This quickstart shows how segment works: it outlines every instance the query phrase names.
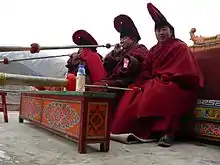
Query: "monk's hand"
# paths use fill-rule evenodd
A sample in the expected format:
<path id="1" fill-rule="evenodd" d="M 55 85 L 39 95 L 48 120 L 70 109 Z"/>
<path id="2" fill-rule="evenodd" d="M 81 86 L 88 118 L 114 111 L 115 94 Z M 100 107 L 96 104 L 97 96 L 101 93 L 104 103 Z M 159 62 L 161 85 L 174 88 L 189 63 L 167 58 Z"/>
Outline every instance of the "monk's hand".
<path id="1" fill-rule="evenodd" d="M 117 54 L 122 51 L 122 48 L 120 44 L 116 44 L 114 48 L 114 54 Z"/>

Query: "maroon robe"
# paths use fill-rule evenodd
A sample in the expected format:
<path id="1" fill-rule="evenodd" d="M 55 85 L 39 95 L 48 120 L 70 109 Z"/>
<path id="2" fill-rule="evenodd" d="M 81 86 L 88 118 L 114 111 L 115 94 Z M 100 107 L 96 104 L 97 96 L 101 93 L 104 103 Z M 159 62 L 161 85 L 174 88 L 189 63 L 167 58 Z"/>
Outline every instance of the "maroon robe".
<path id="1" fill-rule="evenodd" d="M 105 85 L 119 87 L 127 87 L 131 84 L 133 83 L 136 78 L 140 73 L 141 67 L 141 65 L 145 58 L 148 52 L 147 48 L 143 45 L 136 44 L 126 51 L 119 54 L 114 54 L 113 50 L 112 52 L 111 52 L 105 57 L 104 62 L 104 66 L 107 73 L 107 77 L 96 83 L 94 84 L 99 85 Z M 90 89 L 96 91 L 112 92 L 117 94 L 116 97 L 114 105 L 117 106 L 120 100 L 124 93 L 124 91 L 120 90 L 109 90 L 101 88 L 100 89 L 96 88 L 97 89 Z M 124 60 L 123 62 L 124 58 L 125 57 L 129 59 L 129 63 L 127 68 L 125 69 L 123 66 Z"/>
<path id="2" fill-rule="evenodd" d="M 180 118 L 185 114 L 191 111 L 193 111 L 196 104 L 198 86 L 199 87 L 203 86 L 203 77 L 196 61 L 192 53 L 185 43 L 177 39 L 171 39 L 163 45 L 156 45 L 150 50 L 148 58 L 144 61 L 141 75 L 138 77 L 133 85 L 141 87 L 143 91 L 128 91 L 122 98 L 116 110 L 116 111 L 111 128 L 111 132 L 115 134 L 128 133 L 133 133 L 142 138 L 149 138 L 150 135 L 155 132 L 161 132 L 169 134 L 175 133 L 179 128 Z"/>
<path id="3" fill-rule="evenodd" d="M 90 50 L 89 48 L 84 48 L 81 54 L 76 53 L 72 54 L 70 58 L 67 62 L 67 67 L 71 73 L 77 74 L 79 64 L 83 64 L 85 65 L 87 81 L 85 82 L 88 84 L 92 84 L 98 81 L 99 81 L 105 77 L 106 77 L 106 72 L 103 66 L 102 61 L 99 54 Z"/>
<path id="4" fill-rule="evenodd" d="M 143 61 L 148 51 L 146 47 L 144 45 L 136 44 L 134 45 L 133 45 L 127 50 L 123 52 L 118 54 L 114 54 L 112 50 L 104 59 L 104 66 L 107 73 L 107 77 L 99 82 L 95 84 L 101 85 L 108 84 L 109 86 L 126 87 L 132 83 L 133 83 L 135 79 L 140 73 L 140 68 Z M 128 58 L 129 60 L 129 64 L 127 68 L 123 68 L 124 58 Z"/>

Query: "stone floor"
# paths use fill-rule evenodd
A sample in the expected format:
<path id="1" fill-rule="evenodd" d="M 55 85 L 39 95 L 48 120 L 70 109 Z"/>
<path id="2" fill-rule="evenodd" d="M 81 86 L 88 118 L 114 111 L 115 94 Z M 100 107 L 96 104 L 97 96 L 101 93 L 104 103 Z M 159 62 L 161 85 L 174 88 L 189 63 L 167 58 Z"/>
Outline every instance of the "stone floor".
<path id="1" fill-rule="evenodd" d="M 36 127 L 27 123 L 22 124 L 18 123 L 18 114 L 15 112 L 11 112 L 9 116 L 9 123 L 3 123 L 2 114 L 0 117 L 0 165 L 137 165 L 209 165 L 220 165 L 220 147 L 198 143 L 190 144 L 178 144 L 174 145 L 170 148 L 164 148 L 158 147 L 155 143 L 143 144 L 127 145 L 115 142 L 111 142 L 111 148 L 108 154 L 95 151 L 100 147 L 97 145 L 92 145 L 87 154 L 78 154 L 77 149 L 77 144 Z"/>

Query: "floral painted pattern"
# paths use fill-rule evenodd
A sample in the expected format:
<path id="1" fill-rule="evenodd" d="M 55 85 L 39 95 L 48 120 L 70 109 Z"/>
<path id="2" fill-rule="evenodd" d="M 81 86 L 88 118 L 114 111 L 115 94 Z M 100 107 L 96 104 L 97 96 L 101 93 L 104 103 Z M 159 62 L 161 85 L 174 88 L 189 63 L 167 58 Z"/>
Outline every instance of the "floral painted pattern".
<path id="1" fill-rule="evenodd" d="M 88 110 L 88 126 L 87 124 L 88 129 L 87 136 L 90 137 L 104 137 L 106 136 L 107 122 L 108 108 L 108 104 L 104 103 L 89 103 Z"/>
<path id="2" fill-rule="evenodd" d="M 60 102 L 56 102 L 54 101 L 47 105 L 43 111 L 45 117 L 49 123 L 50 124 L 58 128 L 63 129 L 67 129 L 74 126 L 78 124 L 80 120 L 79 114 L 73 109 L 71 108 L 69 104 Z"/>
<path id="3" fill-rule="evenodd" d="M 28 97 L 23 97 L 22 100 L 22 108 L 21 106 L 22 113 L 24 116 L 32 120 L 41 113 L 41 106 L 34 98 Z"/>
<path id="4" fill-rule="evenodd" d="M 220 123 L 215 123 L 204 121 L 197 121 L 196 123 L 195 130 L 196 134 L 201 137 L 206 136 L 204 137 L 209 137 L 211 138 L 220 140 Z"/>

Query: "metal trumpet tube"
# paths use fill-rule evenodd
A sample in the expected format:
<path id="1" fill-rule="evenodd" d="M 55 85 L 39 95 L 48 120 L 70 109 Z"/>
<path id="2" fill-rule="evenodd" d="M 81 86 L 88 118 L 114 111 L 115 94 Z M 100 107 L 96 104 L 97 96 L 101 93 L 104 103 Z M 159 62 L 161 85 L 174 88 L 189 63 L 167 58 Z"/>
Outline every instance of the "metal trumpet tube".
<path id="1" fill-rule="evenodd" d="M 6 73 L 0 73 L 0 85 L 16 85 L 33 86 L 49 86 L 53 87 L 54 86 L 59 87 L 63 87 L 67 86 L 68 82 L 68 80 L 66 79 L 57 78 L 45 77 L 32 76 L 26 75 L 10 74 Z"/>
<path id="2" fill-rule="evenodd" d="M 5 58 L 0 60 L 0 64 L 1 63 L 7 64 L 15 62 L 27 61 L 32 60 L 43 59 L 56 58 L 61 57 L 70 56 L 70 54 L 64 54 L 66 55 L 61 55 L 51 56 L 37 57 L 26 58 L 16 59 L 8 59 L 6 56 Z"/>
<path id="3" fill-rule="evenodd" d="M 60 87 L 67 87 L 69 82 L 71 82 L 71 80 L 58 78 L 44 77 L 35 76 L 21 75 L 15 74 L 1 73 L 0 71 L 0 86 L 7 85 L 14 85 L 33 86 L 37 86 Z M 129 91 L 134 89 L 126 88 L 114 87 L 106 85 L 84 85 L 88 88 L 103 88 L 116 90 L 120 90 Z M 15 90 L 11 90 L 9 91 L 5 90 L 7 92 L 11 92 Z M 23 92 L 22 90 L 18 90 L 17 92 Z M 141 90 L 140 88 L 139 90 Z"/>
<path id="4" fill-rule="evenodd" d="M 31 47 L 13 46 L 0 46 L 0 52 L 4 52 L 17 51 L 31 51 L 31 53 L 37 53 L 41 50 L 51 50 L 66 49 L 83 48 L 95 48 L 99 47 L 110 48 L 115 45 L 112 45 L 108 43 L 105 45 L 75 45 L 59 46 L 41 46 L 38 44 L 35 43 L 31 44 Z"/>

